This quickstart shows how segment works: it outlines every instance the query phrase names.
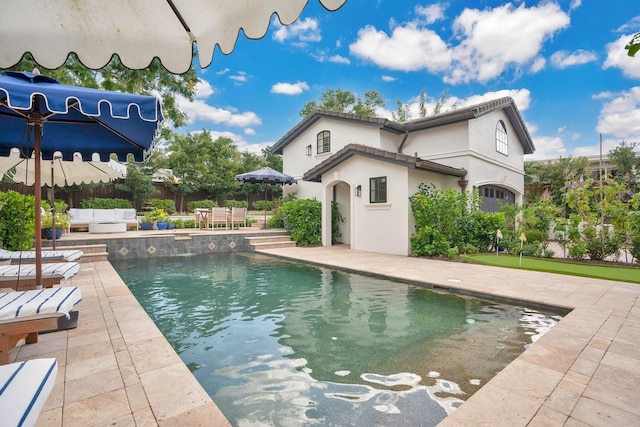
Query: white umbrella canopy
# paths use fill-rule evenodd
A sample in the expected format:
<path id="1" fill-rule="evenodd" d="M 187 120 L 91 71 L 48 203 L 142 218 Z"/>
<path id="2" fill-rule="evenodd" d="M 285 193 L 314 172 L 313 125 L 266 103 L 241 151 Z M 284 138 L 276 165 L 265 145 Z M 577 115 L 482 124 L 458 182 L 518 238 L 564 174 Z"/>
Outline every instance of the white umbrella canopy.
<path id="1" fill-rule="evenodd" d="M 61 187 L 73 185 L 104 182 L 108 182 L 125 177 L 123 173 L 117 169 L 117 162 L 83 161 L 79 155 L 75 155 L 72 161 L 63 160 L 60 156 L 54 156 L 54 160 L 41 160 L 41 186 L 51 187 L 56 186 Z M 10 171 L 14 171 L 11 177 L 12 181 L 30 186 L 35 185 L 35 166 L 33 158 L 27 159 L 21 158 L 18 150 L 13 150 L 8 157 L 0 156 L 0 179 Z"/>
<path id="2" fill-rule="evenodd" d="M 169 72 L 184 73 L 191 67 L 194 43 L 196 44 L 201 67 L 204 68 L 211 64 L 216 44 L 224 54 L 232 53 L 241 28 L 247 37 L 257 39 L 264 36 L 274 12 L 284 26 L 296 21 L 309 0 L 70 0 L 20 0 L 3 2 L 0 15 L 0 68 L 8 68 L 16 64 L 26 52 L 30 52 L 39 64 L 52 70 L 64 64 L 70 52 L 74 52 L 85 66 L 95 69 L 105 66 L 111 59 L 113 54 L 118 54 L 121 61 L 127 68 L 140 69 L 147 67 L 154 57 L 158 57 Z M 318 0 L 329 11 L 339 9 L 347 0 Z"/>

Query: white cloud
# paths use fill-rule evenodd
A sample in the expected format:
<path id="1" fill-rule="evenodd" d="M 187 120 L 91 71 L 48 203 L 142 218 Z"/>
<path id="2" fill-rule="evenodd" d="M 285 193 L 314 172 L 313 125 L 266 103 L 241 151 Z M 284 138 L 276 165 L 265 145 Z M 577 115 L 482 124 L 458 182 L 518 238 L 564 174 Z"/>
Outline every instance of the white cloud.
<path id="1" fill-rule="evenodd" d="M 473 81 L 486 82 L 497 77 L 509 67 L 518 67 L 526 65 L 539 56 L 543 42 L 562 29 L 568 27 L 571 18 L 554 3 L 548 3 L 528 8 L 522 4 L 516 7 L 509 3 L 493 9 L 466 9 L 454 20 L 454 30 L 461 42 L 453 51 L 454 68 L 444 80 L 448 83 L 455 84 Z"/>
<path id="2" fill-rule="evenodd" d="M 444 7 L 440 4 L 434 4 L 427 6 L 423 6 L 417 5 L 415 8 L 416 15 L 423 17 L 426 24 L 431 24 L 435 22 L 444 18 Z"/>
<path id="3" fill-rule="evenodd" d="M 558 51 L 551 55 L 550 60 L 552 65 L 556 68 L 563 69 L 572 66 L 585 64 L 591 62 L 597 61 L 597 55 L 593 52 L 588 51 L 580 49 L 573 52 L 569 52 L 565 50 Z"/>
<path id="4" fill-rule="evenodd" d="M 228 68 L 226 68 L 216 72 L 215 74 L 218 75 L 223 75 L 231 71 L 230 70 L 229 68 Z"/>
<path id="5" fill-rule="evenodd" d="M 272 37 L 275 40 L 282 43 L 286 41 L 292 41 L 297 44 L 301 44 L 305 45 L 309 42 L 318 42 L 322 39 L 320 30 L 318 25 L 318 21 L 308 17 L 304 19 L 296 21 L 291 26 L 282 26 L 276 19 L 276 23 L 274 23 L 274 28 L 277 28 Z"/>
<path id="6" fill-rule="evenodd" d="M 330 56 L 328 59 L 328 61 L 334 63 L 343 64 L 347 65 L 350 64 L 350 60 L 348 58 L 335 54 L 337 55 Z"/>
<path id="7" fill-rule="evenodd" d="M 274 144 L 276 141 L 271 141 L 256 143 L 250 143 L 245 140 L 243 136 L 232 132 L 224 131 L 219 131 L 211 129 L 205 129 L 211 134 L 213 141 L 220 137 L 228 138 L 232 140 L 237 147 L 238 151 L 248 151 L 255 154 L 261 154 L 261 150 Z"/>
<path id="8" fill-rule="evenodd" d="M 582 5 L 582 0 L 572 0 L 570 7 L 570 10 L 574 10 L 578 8 Z"/>
<path id="9" fill-rule="evenodd" d="M 517 78 L 523 68 L 535 73 L 544 67 L 545 61 L 540 54 L 543 43 L 559 31 L 569 26 L 570 18 L 556 3 L 544 2 L 538 6 L 527 8 L 523 3 L 516 7 L 509 3 L 499 7 L 481 10 L 467 8 L 454 20 L 453 29 L 458 45 L 448 44 L 434 31 L 425 26 L 444 17 L 444 8 L 438 4 L 426 7 L 415 7 L 416 18 L 410 22 L 399 24 L 391 20 L 389 33 L 369 25 L 359 30 L 357 40 L 349 46 L 351 54 L 365 61 L 390 70 L 411 71 L 425 70 L 431 73 L 445 73 L 444 82 L 451 84 L 469 83 L 473 81 L 486 82 L 497 77 L 511 67 Z"/>
<path id="10" fill-rule="evenodd" d="M 621 33 L 635 33 L 639 31 L 640 31 L 640 15 L 638 15 L 633 18 L 618 28 L 617 27 L 616 32 Z"/>
<path id="11" fill-rule="evenodd" d="M 213 88 L 208 81 L 200 79 L 196 85 L 195 88 L 195 98 L 204 99 L 208 98 L 208 97 L 214 93 L 214 89 Z"/>
<path id="12" fill-rule="evenodd" d="M 639 58 L 628 56 L 627 51 L 624 47 L 631 39 L 633 35 L 628 33 L 627 35 L 623 35 L 615 41 L 606 45 L 607 53 L 607 58 L 603 65 L 603 69 L 612 68 L 619 68 L 626 77 L 640 79 L 640 63 Z"/>
<path id="13" fill-rule="evenodd" d="M 410 23 L 403 27 L 401 26 L 394 28 L 390 36 L 383 31 L 378 30 L 372 26 L 367 26 L 358 31 L 358 40 L 349 46 L 351 54 L 369 62 L 388 69 L 407 71 L 425 70 L 435 73 L 447 70 L 451 61 L 451 55 L 445 42 L 432 30 L 419 27 L 414 23 Z"/>
<path id="14" fill-rule="evenodd" d="M 197 99 L 191 102 L 182 97 L 177 97 L 176 102 L 181 111 L 187 115 L 188 123 L 193 123 L 199 120 L 219 124 L 224 124 L 229 126 L 244 127 L 261 125 L 263 121 L 253 112 L 249 111 L 242 113 L 238 113 L 229 109 L 220 108 L 209 105 L 202 99 Z"/>
<path id="15" fill-rule="evenodd" d="M 525 161 L 555 159 L 559 157 L 567 157 L 567 151 L 564 142 L 560 136 L 537 136 L 533 135 L 532 137 L 535 147 L 535 152 L 529 155 L 525 155 Z"/>
<path id="16" fill-rule="evenodd" d="M 513 98 L 519 111 L 522 112 L 528 109 L 531 103 L 531 92 L 527 89 L 512 89 L 487 92 L 481 95 L 477 95 L 471 96 L 465 99 L 456 99 L 457 102 L 460 107 L 468 106 L 508 96 Z"/>
<path id="17" fill-rule="evenodd" d="M 546 60 L 543 56 L 538 56 L 538 57 L 534 59 L 531 65 L 530 70 L 532 73 L 536 73 L 542 70 L 546 65 Z"/>
<path id="18" fill-rule="evenodd" d="M 294 95 L 298 95 L 305 91 L 305 90 L 309 90 L 309 86 L 306 82 L 286 83 L 279 82 L 273 85 L 270 92 L 276 94 Z"/>
<path id="19" fill-rule="evenodd" d="M 256 133 L 255 129 L 251 128 L 247 128 L 244 130 L 244 134 L 247 135 L 252 136 L 256 135 Z"/>
<path id="20" fill-rule="evenodd" d="M 397 80 L 397 78 L 391 76 L 385 75 L 384 75 L 380 78 L 385 82 L 392 82 Z"/>
<path id="21" fill-rule="evenodd" d="M 239 71 L 237 74 L 229 76 L 229 79 L 233 80 L 237 83 L 243 83 L 247 82 L 248 78 L 248 77 L 247 73 L 243 71 Z"/>
<path id="22" fill-rule="evenodd" d="M 612 135 L 621 139 L 640 140 L 640 86 L 636 86 L 625 92 L 616 95 L 603 105 L 600 113 L 596 130 L 602 134 Z"/>

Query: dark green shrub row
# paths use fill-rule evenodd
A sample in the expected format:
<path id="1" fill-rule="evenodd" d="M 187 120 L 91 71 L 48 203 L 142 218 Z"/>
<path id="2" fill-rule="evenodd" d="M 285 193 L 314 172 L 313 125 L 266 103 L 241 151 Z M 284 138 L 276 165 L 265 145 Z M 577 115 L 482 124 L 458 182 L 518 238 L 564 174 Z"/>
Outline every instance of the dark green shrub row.
<path id="1" fill-rule="evenodd" d="M 253 202 L 252 206 L 254 210 L 264 211 L 265 210 L 269 211 L 273 210 L 275 206 L 275 202 L 274 201 L 266 200 L 261 200 Z"/>
<path id="2" fill-rule="evenodd" d="M 212 200 L 201 200 L 197 201 L 192 201 L 187 203 L 187 208 L 188 212 L 194 212 L 196 208 L 197 209 L 212 209 L 212 208 L 217 206 L 216 202 Z"/>
<path id="3" fill-rule="evenodd" d="M 118 208 L 123 209 L 128 209 L 133 208 L 133 204 L 130 200 L 115 198 L 89 198 L 81 201 L 81 207 L 87 209 L 114 209 Z"/>
<path id="4" fill-rule="evenodd" d="M 224 202 L 224 206 L 230 209 L 234 207 L 243 208 L 248 208 L 248 203 L 247 201 L 237 200 L 225 200 Z"/>

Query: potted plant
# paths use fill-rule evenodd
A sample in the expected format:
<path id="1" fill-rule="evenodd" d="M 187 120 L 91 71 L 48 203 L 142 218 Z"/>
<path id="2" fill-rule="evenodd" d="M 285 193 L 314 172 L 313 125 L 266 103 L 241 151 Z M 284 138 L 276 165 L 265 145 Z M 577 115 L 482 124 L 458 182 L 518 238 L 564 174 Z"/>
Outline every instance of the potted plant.
<path id="1" fill-rule="evenodd" d="M 154 222 L 157 229 L 159 230 L 163 230 L 167 228 L 167 221 L 169 217 L 168 213 L 164 209 L 156 208 L 146 214 L 145 216 L 150 222 Z"/>
<path id="2" fill-rule="evenodd" d="M 43 213 L 41 221 L 42 227 L 43 237 L 49 240 L 53 240 L 54 236 L 53 233 L 54 221 L 52 212 L 48 211 Z M 64 213 L 60 213 L 56 212 L 55 217 L 55 238 L 56 240 L 60 239 L 64 230 L 68 228 L 70 219 L 68 214 Z"/>
<path id="3" fill-rule="evenodd" d="M 154 225 L 154 220 L 145 215 L 145 216 L 140 217 L 140 223 L 139 228 L 142 230 L 152 230 Z"/>

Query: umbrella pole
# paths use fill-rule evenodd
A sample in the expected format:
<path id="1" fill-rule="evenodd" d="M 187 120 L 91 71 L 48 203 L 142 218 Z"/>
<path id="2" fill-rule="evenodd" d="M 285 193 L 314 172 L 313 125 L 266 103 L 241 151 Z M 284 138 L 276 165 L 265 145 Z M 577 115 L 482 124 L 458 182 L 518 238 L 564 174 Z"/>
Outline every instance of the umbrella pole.
<path id="1" fill-rule="evenodd" d="M 52 158 L 51 163 L 51 204 L 52 226 L 52 231 L 53 241 L 52 245 L 54 251 L 56 248 L 56 222 L 55 224 L 56 216 L 55 200 L 54 191 L 54 161 Z"/>
<path id="2" fill-rule="evenodd" d="M 42 119 L 39 110 L 39 101 L 37 96 L 35 102 L 35 111 L 32 115 L 32 122 L 34 125 L 34 139 L 35 177 L 34 181 L 35 211 L 35 265 L 36 289 L 42 289 L 42 255 L 41 251 L 42 247 L 41 224 L 41 143 Z"/>
<path id="3" fill-rule="evenodd" d="M 264 220 L 263 227 L 261 228 L 266 229 L 267 227 L 267 204 L 265 203 Z M 265 183 L 265 202 L 268 202 L 267 201 L 267 188 Z"/>

